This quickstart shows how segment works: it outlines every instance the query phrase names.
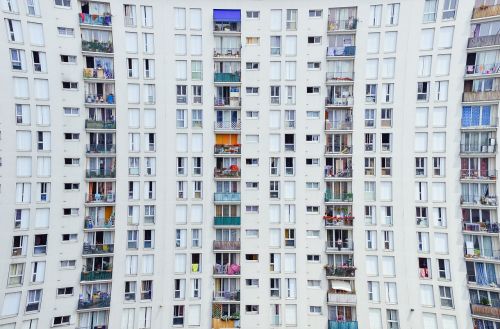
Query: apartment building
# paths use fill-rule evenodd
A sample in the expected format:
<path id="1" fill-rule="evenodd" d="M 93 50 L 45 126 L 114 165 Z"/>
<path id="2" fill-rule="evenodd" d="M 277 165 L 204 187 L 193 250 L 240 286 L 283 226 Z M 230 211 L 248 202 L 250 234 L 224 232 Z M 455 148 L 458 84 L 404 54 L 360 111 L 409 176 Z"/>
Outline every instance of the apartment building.
<path id="1" fill-rule="evenodd" d="M 431 0 L 245 1 L 0 0 L 3 19 L 0 106 L 0 208 L 6 225 L 0 236 L 0 329 L 38 329 L 56 327 L 83 329 L 229 328 L 428 329 L 500 329 L 500 239 L 497 210 L 497 178 L 498 67 L 500 4 L 495 0 Z"/>

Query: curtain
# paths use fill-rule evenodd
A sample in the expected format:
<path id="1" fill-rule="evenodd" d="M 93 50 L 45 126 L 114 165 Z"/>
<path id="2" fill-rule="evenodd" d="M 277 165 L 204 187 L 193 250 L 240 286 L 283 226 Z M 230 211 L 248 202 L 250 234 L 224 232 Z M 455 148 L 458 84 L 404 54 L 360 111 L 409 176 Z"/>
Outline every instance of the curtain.
<path id="1" fill-rule="evenodd" d="M 202 16 L 201 9 L 195 8 L 191 8 L 190 11 L 190 28 L 194 30 L 201 30 L 202 28 Z"/>
<path id="2" fill-rule="evenodd" d="M 49 227 L 50 209 L 48 208 L 38 208 L 36 209 L 35 218 L 35 228 L 45 228 Z"/>
<path id="3" fill-rule="evenodd" d="M 282 28 L 282 11 L 281 9 L 277 9 L 275 10 L 271 10 L 270 25 L 271 32 L 272 31 L 280 31 Z"/>
<path id="4" fill-rule="evenodd" d="M 174 8 L 175 12 L 175 28 L 180 30 L 184 30 L 186 27 L 186 10 L 183 8 Z"/>
<path id="5" fill-rule="evenodd" d="M 200 35 L 192 35 L 191 38 L 191 44 L 190 42 L 191 50 L 191 55 L 201 55 L 202 53 L 202 36 Z"/>
<path id="6" fill-rule="evenodd" d="M 280 245 L 280 229 L 270 229 L 269 235 L 270 239 L 270 246 L 273 247 L 279 247 Z"/>
<path id="7" fill-rule="evenodd" d="M 178 55 L 185 55 L 186 53 L 186 36 L 184 35 L 175 35 L 175 54 Z"/>
<path id="8" fill-rule="evenodd" d="M 285 260 L 284 271 L 287 273 L 295 273 L 296 269 L 296 255 L 294 254 L 285 254 Z"/>
<path id="9" fill-rule="evenodd" d="M 297 52 L 297 37 L 295 36 L 286 36 L 285 43 L 285 55 L 290 56 L 296 56 Z"/>
<path id="10" fill-rule="evenodd" d="M 31 44 L 40 46 L 44 45 L 44 41 L 43 28 L 42 24 L 28 22 L 28 29 L 30 37 Z"/>
<path id="11" fill-rule="evenodd" d="M 126 48 L 126 52 L 131 53 L 136 53 L 138 52 L 138 48 L 137 43 L 138 45 L 138 40 L 137 33 L 127 32 L 125 34 Z"/>

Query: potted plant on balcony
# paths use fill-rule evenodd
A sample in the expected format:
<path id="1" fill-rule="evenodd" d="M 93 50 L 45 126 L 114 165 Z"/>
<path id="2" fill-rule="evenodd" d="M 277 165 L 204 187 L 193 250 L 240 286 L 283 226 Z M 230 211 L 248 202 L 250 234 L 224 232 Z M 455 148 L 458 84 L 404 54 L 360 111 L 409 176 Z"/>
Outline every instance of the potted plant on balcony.
<path id="1" fill-rule="evenodd" d="M 480 300 L 480 304 L 484 306 L 491 306 L 491 304 L 489 300 L 487 299 L 489 298 L 483 297 Z"/>

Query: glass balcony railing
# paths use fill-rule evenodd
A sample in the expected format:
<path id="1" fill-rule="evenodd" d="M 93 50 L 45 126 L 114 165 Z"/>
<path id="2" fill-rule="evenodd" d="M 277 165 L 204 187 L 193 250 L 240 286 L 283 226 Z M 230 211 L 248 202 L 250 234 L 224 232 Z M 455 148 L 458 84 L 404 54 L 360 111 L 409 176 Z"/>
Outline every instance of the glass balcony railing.
<path id="1" fill-rule="evenodd" d="M 492 318 L 496 319 L 500 319 L 500 306 L 496 306 L 477 304 L 471 304 L 471 311 L 473 315 L 475 315 Z"/>
<path id="2" fill-rule="evenodd" d="M 461 169 L 461 174 L 460 178 L 463 179 L 469 179 L 488 180 L 496 180 L 497 172 L 496 170 L 490 170 L 470 169 Z"/>
<path id="3" fill-rule="evenodd" d="M 218 226 L 221 225 L 221 226 L 226 225 L 241 225 L 241 217 L 239 216 L 215 216 L 214 219 L 214 225 Z"/>
<path id="4" fill-rule="evenodd" d="M 232 21 L 233 22 L 214 21 L 213 26 L 213 31 L 216 32 L 229 32 L 229 33 L 233 32 L 233 33 L 237 32 L 241 32 L 241 23 Z"/>
<path id="5" fill-rule="evenodd" d="M 491 145 L 487 143 L 481 144 L 477 143 L 479 144 L 460 144 L 460 152 L 463 153 L 494 153 L 496 150 L 496 145 Z"/>
<path id="6" fill-rule="evenodd" d="M 500 15 L 500 4 L 496 4 L 498 5 L 482 5 L 477 7 L 473 9 L 472 19 L 476 19 L 481 18 L 496 16 Z"/>
<path id="7" fill-rule="evenodd" d="M 89 203 L 114 203 L 115 201 L 115 193 L 113 192 L 108 192 L 103 194 L 97 193 L 87 193 L 86 196 L 86 202 Z"/>
<path id="8" fill-rule="evenodd" d="M 114 79 L 114 74 L 113 70 L 105 68 L 84 68 L 83 71 L 83 78 L 86 79 Z"/>
<path id="9" fill-rule="evenodd" d="M 328 106 L 352 106 L 353 104 L 353 96 L 351 95 L 343 97 L 326 97 L 325 100 L 325 105 Z"/>
<path id="10" fill-rule="evenodd" d="M 240 250 L 240 245 L 241 247 L 240 241 L 226 241 L 214 240 L 213 243 L 213 250 Z"/>
<path id="11" fill-rule="evenodd" d="M 104 254 L 113 253 L 114 251 L 114 244 L 92 244 L 84 243 L 83 246 L 82 254 L 84 255 L 95 254 Z"/>
<path id="12" fill-rule="evenodd" d="M 84 98 L 85 103 L 94 104 L 107 104 L 111 105 L 116 103 L 115 95 L 112 93 L 105 94 L 93 93 L 86 93 L 85 96 L 85 100 Z"/>
<path id="13" fill-rule="evenodd" d="M 335 169 L 330 166 L 326 166 L 325 168 L 324 177 L 327 178 L 351 178 L 352 176 L 352 168 L 348 167 L 348 168 L 339 169 Z"/>
<path id="14" fill-rule="evenodd" d="M 221 107 L 225 107 L 223 106 L 230 107 L 240 107 L 241 105 L 241 98 L 239 97 L 215 97 L 214 100 L 214 106 Z"/>
<path id="15" fill-rule="evenodd" d="M 353 251 L 353 243 L 351 242 L 341 241 L 327 240 L 325 243 L 326 249 L 330 251 L 332 250 L 335 251 L 344 252 L 348 252 Z"/>
<path id="16" fill-rule="evenodd" d="M 471 222 L 463 222 L 463 231 L 466 232 L 473 232 L 494 233 L 499 233 L 499 228 L 500 228 L 498 223 L 491 223 L 479 222 L 475 223 Z"/>
<path id="17" fill-rule="evenodd" d="M 328 154 L 352 154 L 352 147 L 353 146 L 344 144 L 340 145 L 341 144 L 337 145 L 325 145 L 325 153 Z"/>
<path id="18" fill-rule="evenodd" d="M 111 297 L 107 294 L 101 293 L 102 294 L 98 297 L 86 300 L 84 299 L 78 301 L 78 309 L 80 310 L 98 308 L 106 308 L 110 306 Z"/>
<path id="19" fill-rule="evenodd" d="M 82 51 L 92 52 L 113 53 L 113 45 L 111 41 L 104 42 L 96 41 L 90 41 L 82 40 Z"/>
<path id="20" fill-rule="evenodd" d="M 326 75 L 326 82 L 339 81 L 353 81 L 354 79 L 354 72 L 352 71 L 347 71 L 345 72 L 327 72 Z"/>
<path id="21" fill-rule="evenodd" d="M 465 73 L 468 75 L 472 75 L 476 74 L 481 75 L 486 75 L 495 74 L 500 72 L 500 63 L 494 63 L 490 64 L 470 65 L 466 65 Z"/>
<path id="22" fill-rule="evenodd" d="M 500 260 L 500 250 L 482 249 L 471 247 L 472 248 L 464 247 L 464 257 L 467 258 L 475 258 L 487 260 Z"/>
<path id="23" fill-rule="evenodd" d="M 85 218 L 84 225 L 84 229 L 99 229 L 114 228 L 114 223 L 115 219 L 113 215 L 108 218 L 93 218 L 90 216 L 86 216 Z"/>
<path id="24" fill-rule="evenodd" d="M 241 271 L 240 264 L 236 264 L 232 263 L 234 264 L 223 265 L 219 264 L 214 265 L 213 270 L 213 274 L 222 275 L 239 275 Z"/>
<path id="25" fill-rule="evenodd" d="M 330 227 L 347 226 L 352 227 L 354 218 L 352 215 L 340 216 L 342 215 L 334 216 L 329 216 L 325 215 L 324 217 L 323 215 L 324 223 L 325 227 Z"/>
<path id="26" fill-rule="evenodd" d="M 345 56 L 355 56 L 356 50 L 356 46 L 328 46 L 327 48 L 327 52 L 326 56 L 328 57 Z"/>
<path id="27" fill-rule="evenodd" d="M 214 154 L 224 155 L 225 154 L 230 155 L 234 155 L 241 154 L 241 145 L 239 144 L 227 145 L 229 144 L 216 144 L 214 147 Z"/>
<path id="28" fill-rule="evenodd" d="M 86 172 L 86 178 L 114 178 L 116 177 L 116 173 L 114 167 L 113 169 L 109 168 L 105 168 L 101 169 L 87 169 Z"/>
<path id="29" fill-rule="evenodd" d="M 100 271 L 95 271 L 81 272 L 81 276 L 80 280 L 83 281 L 91 281 L 108 280 L 112 279 L 112 270 L 104 270 Z"/>
<path id="30" fill-rule="evenodd" d="M 351 193 L 340 193 L 334 192 L 327 190 L 324 195 L 324 201 L 327 202 L 352 202 L 353 200 L 353 194 Z"/>
<path id="31" fill-rule="evenodd" d="M 86 148 L 86 152 L 89 153 L 96 153 L 100 154 L 101 153 L 116 153 L 116 145 L 114 144 L 87 144 Z"/>
<path id="32" fill-rule="evenodd" d="M 213 300 L 218 301 L 239 301 L 240 299 L 240 292 L 239 290 L 235 290 L 233 291 L 215 291 L 213 295 Z"/>
<path id="33" fill-rule="evenodd" d="M 239 82 L 241 81 L 241 77 L 239 72 L 237 73 L 214 73 L 214 82 L 220 82 L 224 83 L 229 82 L 227 83 L 235 82 Z"/>
<path id="34" fill-rule="evenodd" d="M 86 119 L 85 124 L 85 128 L 90 129 L 116 129 L 116 122 L 114 121 L 96 121 L 94 120 Z"/>
<path id="35" fill-rule="evenodd" d="M 496 35 L 477 36 L 469 38 L 468 41 L 467 47 L 469 48 L 486 47 L 491 46 L 500 45 L 500 35 L 498 34 L 494 34 Z"/>
<path id="36" fill-rule="evenodd" d="M 100 15 L 94 14 L 83 13 L 79 13 L 78 15 L 80 23 L 81 24 L 95 25 L 102 26 L 111 26 L 112 24 L 112 18 L 111 14 Z"/>
<path id="37" fill-rule="evenodd" d="M 239 192 L 218 192 L 214 193 L 214 201 L 225 202 L 234 202 L 241 201 L 241 196 Z"/>
<path id="38" fill-rule="evenodd" d="M 354 277 L 356 268 L 353 266 L 342 266 L 326 265 L 325 268 L 326 272 L 326 276 L 341 277 Z"/>
<path id="39" fill-rule="evenodd" d="M 330 291 L 327 295 L 327 302 L 331 303 L 340 304 L 356 304 L 357 300 L 356 294 L 354 292 L 348 293 L 330 293 Z"/>
<path id="40" fill-rule="evenodd" d="M 234 58 L 239 58 L 241 54 L 241 47 L 237 47 L 239 48 L 214 48 L 214 56 L 215 58 L 219 57 Z"/>
<path id="41" fill-rule="evenodd" d="M 468 92 L 464 92 L 463 95 L 463 102 L 470 102 L 491 101 L 498 101 L 499 98 L 500 100 L 500 91 L 495 90 L 493 91 L 481 91 L 473 92 L 475 91 Z"/>
<path id="42" fill-rule="evenodd" d="M 473 204 L 487 206 L 496 206 L 497 204 L 497 200 L 496 196 L 492 195 L 484 196 L 486 195 L 474 194 L 462 194 L 460 200 L 461 204 Z"/>
<path id="43" fill-rule="evenodd" d="M 329 320 L 328 323 L 328 329 L 358 329 L 358 322 L 356 321 L 339 321 Z"/>
<path id="44" fill-rule="evenodd" d="M 234 168 L 214 168 L 214 177 L 217 178 L 239 178 L 241 175 L 241 170 L 237 166 Z"/>
<path id="45" fill-rule="evenodd" d="M 216 121 L 214 124 L 214 129 L 217 130 L 240 130 L 241 128 L 241 121 L 239 120 L 235 120 L 237 121 Z"/>
<path id="46" fill-rule="evenodd" d="M 329 17 L 328 24 L 328 32 L 339 31 L 349 31 L 356 30 L 358 21 L 357 18 L 343 19 L 345 20 L 331 19 Z"/>

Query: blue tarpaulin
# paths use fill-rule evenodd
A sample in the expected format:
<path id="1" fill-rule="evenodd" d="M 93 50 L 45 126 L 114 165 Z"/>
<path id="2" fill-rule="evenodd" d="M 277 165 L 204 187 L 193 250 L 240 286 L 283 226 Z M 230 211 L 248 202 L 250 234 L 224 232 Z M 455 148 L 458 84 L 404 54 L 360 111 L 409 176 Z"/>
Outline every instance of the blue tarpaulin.
<path id="1" fill-rule="evenodd" d="M 213 19 L 214 21 L 223 22 L 240 22 L 241 20 L 241 11 L 239 10 L 227 9 L 214 9 L 213 12 Z"/>

